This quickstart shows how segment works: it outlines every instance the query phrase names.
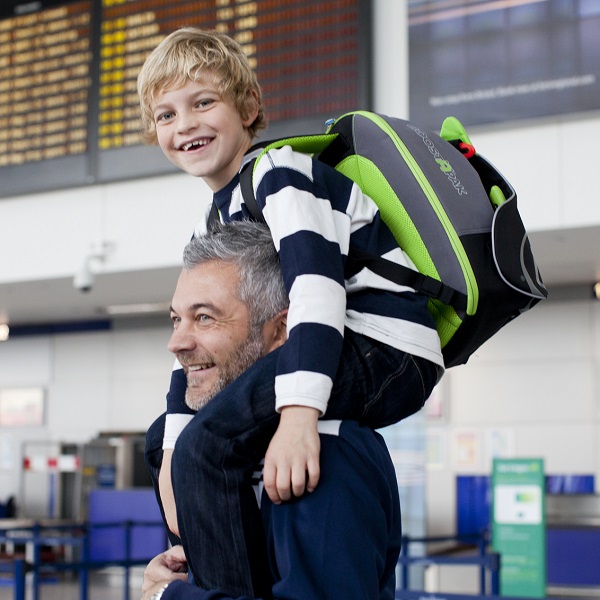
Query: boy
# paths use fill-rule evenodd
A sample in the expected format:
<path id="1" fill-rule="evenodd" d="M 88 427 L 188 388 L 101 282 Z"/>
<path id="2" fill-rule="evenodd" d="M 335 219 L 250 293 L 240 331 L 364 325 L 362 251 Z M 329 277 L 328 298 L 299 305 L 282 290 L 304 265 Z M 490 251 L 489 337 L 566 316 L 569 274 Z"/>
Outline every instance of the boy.
<path id="1" fill-rule="evenodd" d="M 319 440 L 316 421 L 319 417 L 355 419 L 374 428 L 392 424 L 420 410 L 444 369 L 436 327 L 426 308 L 427 299 L 410 288 L 397 286 L 365 269 L 348 277 L 343 269 L 350 246 L 413 267 L 381 219 L 376 206 L 352 181 L 320 162 L 286 147 L 268 152 L 255 167 L 255 193 L 279 255 L 284 281 L 289 294 L 288 339 L 279 356 L 272 398 L 251 394 L 252 385 L 238 391 L 234 381 L 211 401 L 213 418 L 218 419 L 218 403 L 239 403 L 240 420 L 233 423 L 203 424 L 208 431 L 218 429 L 224 449 L 210 460 L 221 462 L 223 482 L 211 483 L 212 507 L 222 507 L 222 515 L 205 524 L 216 532 L 210 548 L 203 548 L 203 567 L 193 574 L 201 587 L 223 589 L 233 594 L 252 593 L 251 558 L 246 549 L 254 540 L 246 529 L 245 491 L 230 482 L 245 480 L 239 475 L 245 456 L 255 462 L 265 455 L 264 486 L 274 503 L 314 490 L 319 478 Z M 261 90 L 240 46 L 224 34 L 185 27 L 168 36 L 148 57 L 137 80 L 146 141 L 158 143 L 167 158 L 185 172 L 203 179 L 213 192 L 213 200 L 223 222 L 251 218 L 240 192 L 239 171 L 257 154 L 250 151 L 253 140 L 266 123 Z M 193 544 L 189 531 L 197 528 L 202 511 L 180 504 L 181 494 L 174 506 L 170 481 L 170 456 L 179 431 L 192 419 L 205 419 L 204 410 L 194 415 L 185 405 L 186 379 L 181 369 L 175 368 L 167 401 L 164 452 L 159 487 L 169 527 Z M 187 371 L 187 404 L 196 411 L 203 403 L 189 386 L 199 387 L 199 377 L 210 383 L 212 362 L 208 356 L 205 363 Z M 356 393 L 349 404 L 335 393 L 334 381 L 351 377 Z M 251 373 L 260 380 L 260 360 Z M 206 227 L 203 221 L 196 230 L 198 234 Z"/>

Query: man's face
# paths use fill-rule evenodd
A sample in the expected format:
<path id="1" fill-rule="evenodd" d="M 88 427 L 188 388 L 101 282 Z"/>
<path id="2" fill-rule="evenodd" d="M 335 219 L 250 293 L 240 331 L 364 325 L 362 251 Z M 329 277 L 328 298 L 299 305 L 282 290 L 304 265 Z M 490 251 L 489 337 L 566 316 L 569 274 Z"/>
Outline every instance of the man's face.
<path id="1" fill-rule="evenodd" d="M 269 350 L 261 329 L 252 331 L 248 307 L 237 296 L 239 278 L 237 266 L 219 261 L 209 261 L 190 270 L 183 270 L 179 278 L 172 302 L 171 314 L 174 330 L 167 348 L 177 356 L 187 376 L 186 404 L 196 411 L 203 406 L 217 393 L 230 383 Z"/>
<path id="2" fill-rule="evenodd" d="M 199 81 L 192 81 L 180 88 L 166 90 L 158 95 L 152 107 L 159 146 L 167 158 L 180 169 L 196 177 L 202 177 L 214 193 L 226 186 L 240 168 L 243 155 L 252 143 L 247 128 L 257 116 L 255 111 L 244 120 L 231 101 L 221 97 L 217 90 L 212 75 L 208 74 L 205 78 Z"/>

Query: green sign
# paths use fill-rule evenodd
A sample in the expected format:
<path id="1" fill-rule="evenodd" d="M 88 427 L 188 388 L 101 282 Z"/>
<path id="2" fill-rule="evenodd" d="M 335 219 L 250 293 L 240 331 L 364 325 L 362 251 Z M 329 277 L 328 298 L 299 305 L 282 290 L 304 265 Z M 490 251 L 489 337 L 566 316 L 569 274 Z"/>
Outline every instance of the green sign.
<path id="1" fill-rule="evenodd" d="M 492 485 L 492 494 L 493 517 L 492 526 L 492 543 L 494 550 L 501 554 L 500 593 L 504 596 L 516 596 L 538 598 L 544 598 L 546 594 L 546 535 L 545 512 L 545 483 L 543 459 L 495 459 L 493 464 Z"/>

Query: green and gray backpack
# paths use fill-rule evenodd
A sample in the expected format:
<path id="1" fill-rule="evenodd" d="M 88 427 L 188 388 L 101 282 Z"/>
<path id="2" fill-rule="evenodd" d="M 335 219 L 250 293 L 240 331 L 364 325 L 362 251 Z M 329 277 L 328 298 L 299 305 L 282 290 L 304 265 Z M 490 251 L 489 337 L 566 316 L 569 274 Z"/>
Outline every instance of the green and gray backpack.
<path id="1" fill-rule="evenodd" d="M 446 118 L 438 136 L 408 121 L 364 111 L 356 111 L 329 122 L 326 133 L 286 138 L 260 144 L 264 151 L 288 145 L 299 151 L 313 155 L 353 180 L 378 205 L 382 218 L 391 230 L 403 251 L 410 257 L 418 272 L 378 257 L 361 254 L 351 250 L 347 262 L 347 277 L 365 267 L 397 283 L 409 286 L 429 296 L 428 307 L 435 320 L 447 368 L 466 363 L 473 352 L 505 325 L 547 296 L 517 205 L 517 197 L 513 188 L 494 167 L 475 151 L 462 125 L 453 117 Z M 244 200 L 256 220 L 264 220 L 255 200 L 252 183 L 252 168 L 261 155 L 240 174 Z"/>

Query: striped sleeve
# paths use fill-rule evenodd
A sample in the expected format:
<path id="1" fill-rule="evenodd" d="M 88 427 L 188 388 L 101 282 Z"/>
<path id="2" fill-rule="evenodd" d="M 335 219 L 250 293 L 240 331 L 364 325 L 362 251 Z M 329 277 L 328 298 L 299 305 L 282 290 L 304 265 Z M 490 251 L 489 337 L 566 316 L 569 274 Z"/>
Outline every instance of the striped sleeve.
<path id="1" fill-rule="evenodd" d="M 315 175 L 313 161 L 306 155 L 294 152 L 288 147 L 265 154 L 256 167 L 254 181 L 257 201 L 262 210 L 280 257 L 283 278 L 290 297 L 288 320 L 288 339 L 280 355 L 275 386 L 278 410 L 287 405 L 301 405 L 316 408 L 323 414 L 326 408 L 342 349 L 346 304 L 346 294 L 344 278 L 344 259 L 348 252 L 351 222 L 346 210 L 352 193 L 353 184 L 332 170 Z M 332 204 L 330 188 L 336 186 L 336 204 Z"/>

